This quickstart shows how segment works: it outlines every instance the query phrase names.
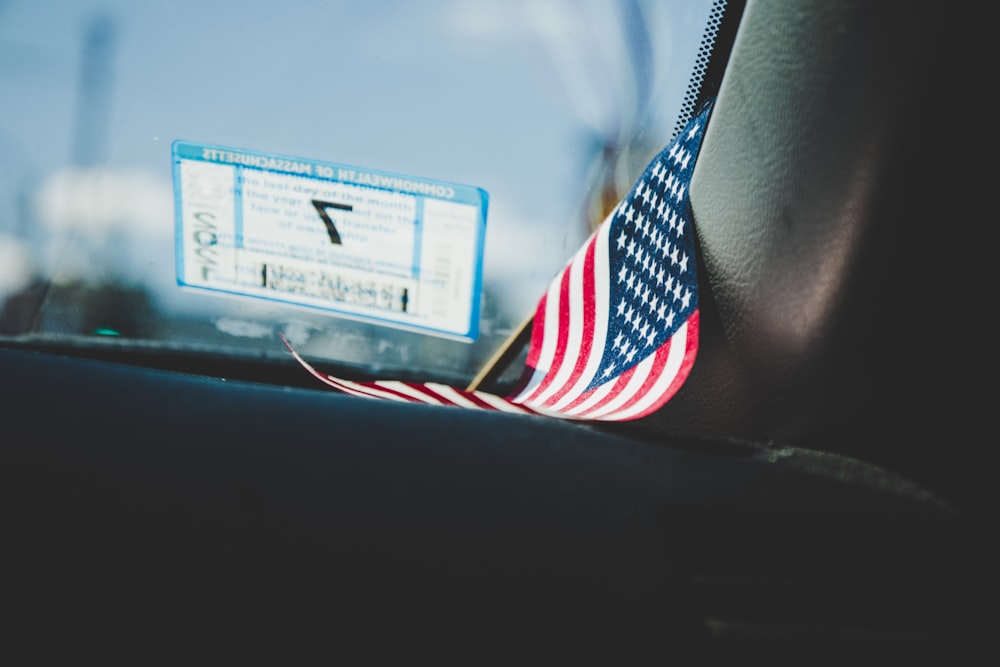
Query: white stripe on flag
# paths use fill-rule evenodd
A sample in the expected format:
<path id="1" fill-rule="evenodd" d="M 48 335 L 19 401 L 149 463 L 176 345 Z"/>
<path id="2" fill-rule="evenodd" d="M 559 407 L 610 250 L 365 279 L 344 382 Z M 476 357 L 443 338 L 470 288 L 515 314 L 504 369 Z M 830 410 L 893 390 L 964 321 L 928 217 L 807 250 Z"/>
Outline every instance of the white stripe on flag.
<path id="1" fill-rule="evenodd" d="M 550 373 L 546 386 L 537 394 L 533 396 L 526 402 L 530 405 L 546 406 L 550 397 L 564 386 L 570 379 L 576 360 L 582 352 L 584 319 L 583 290 L 584 268 L 586 252 L 580 260 L 575 259 L 569 268 L 568 303 L 568 321 L 560 321 L 558 325 L 566 334 L 566 347 L 555 362 L 559 369 L 554 373 Z M 545 334 L 558 339 L 558 332 L 554 331 L 550 334 L 547 329 Z M 557 313 L 564 305 L 559 302 Z M 590 250 L 588 243 L 584 250 Z"/>
<path id="2" fill-rule="evenodd" d="M 509 400 L 492 394 L 477 391 L 475 394 L 478 398 L 491 406 L 497 410 L 519 414 L 534 414 L 533 410 L 516 405 Z"/>
<path id="3" fill-rule="evenodd" d="M 654 368 L 656 353 L 650 355 L 632 369 L 632 374 L 624 387 L 619 387 L 613 395 L 609 396 L 607 401 L 597 406 L 582 416 L 591 419 L 604 419 L 610 414 L 632 399 L 636 393 L 646 381 Z"/>
<path id="4" fill-rule="evenodd" d="M 380 388 L 384 384 L 389 385 L 392 381 L 384 382 L 376 382 L 373 384 L 363 384 L 327 376 L 329 380 L 336 383 L 346 391 L 361 396 L 380 398 L 402 402 L 409 402 L 408 399 L 390 391 L 386 391 Z M 385 387 L 385 389 L 390 389 L 390 387 Z"/>
<path id="5" fill-rule="evenodd" d="M 466 396 L 454 388 L 449 386 L 437 383 L 428 383 L 426 386 L 432 389 L 439 394 L 445 399 L 459 406 L 468 408 L 483 409 L 483 407 Z"/>
<path id="6" fill-rule="evenodd" d="M 667 390 L 676 377 L 685 357 L 688 328 L 686 321 L 675 333 L 668 343 L 670 347 L 665 365 L 655 383 L 650 389 L 633 404 L 620 410 L 615 406 L 609 405 L 607 410 L 599 410 L 591 413 L 590 417 L 607 420 L 622 420 L 635 418 L 640 416 L 658 401 L 662 401 Z M 652 365 L 656 355 L 649 356 L 648 360 Z M 632 393 L 624 392 L 628 398 L 632 398 Z"/>
<path id="7" fill-rule="evenodd" d="M 580 375 L 563 397 L 549 407 L 557 411 L 570 404 L 582 394 L 591 383 L 601 364 L 607 339 L 607 332 L 610 304 L 610 296 L 608 247 L 611 224 L 605 224 L 595 239 L 593 276 L 594 294 L 594 315 L 592 341 L 587 347 L 587 363 Z M 575 363 L 575 359 L 569 359 L 570 366 Z"/>
<path id="8" fill-rule="evenodd" d="M 607 382 L 594 389 L 590 395 L 583 402 L 576 406 L 566 409 L 565 414 L 573 418 L 584 418 L 588 411 L 601 404 L 615 387 L 618 380 L 618 375 Z"/>
<path id="9" fill-rule="evenodd" d="M 542 345 L 536 365 L 528 382 L 522 391 L 513 400 L 518 403 L 527 402 L 531 395 L 545 378 L 554 360 L 558 336 L 549 334 L 558 330 L 559 306 L 559 296 L 563 274 L 570 269 L 566 266 L 556 277 L 550 285 L 546 295 L 545 317 L 543 327 Z"/>
<path id="10" fill-rule="evenodd" d="M 380 381 L 377 383 L 381 386 L 409 397 L 418 402 L 439 405 L 445 405 L 444 401 L 427 393 L 421 391 L 409 384 L 399 381 Z"/>
<path id="11" fill-rule="evenodd" d="M 577 252 L 571 261 L 557 276 L 550 285 L 546 298 L 545 318 L 543 330 L 542 347 L 533 374 L 524 389 L 510 400 L 532 406 L 545 406 L 544 399 L 560 388 L 560 378 L 572 371 L 576 357 L 570 353 L 556 358 L 558 342 L 562 331 L 567 331 L 567 350 L 572 350 L 573 336 L 576 335 L 576 350 L 579 350 L 580 333 L 582 329 L 582 304 L 579 286 L 582 282 L 582 269 L 591 245 L 607 226 L 602 224 Z M 564 275 L 569 270 L 569 322 L 561 322 L 559 318 L 563 306 L 562 287 Z"/>

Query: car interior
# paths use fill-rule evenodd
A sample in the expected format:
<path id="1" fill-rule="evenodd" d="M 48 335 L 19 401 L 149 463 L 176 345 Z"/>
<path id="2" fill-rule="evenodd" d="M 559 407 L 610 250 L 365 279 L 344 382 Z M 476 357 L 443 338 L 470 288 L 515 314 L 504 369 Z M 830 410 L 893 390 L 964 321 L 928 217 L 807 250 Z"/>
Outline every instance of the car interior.
<path id="1" fill-rule="evenodd" d="M 715 99 L 690 188 L 697 243 L 701 322 L 697 359 L 685 384 L 661 410 L 635 421 L 602 423 L 373 400 L 338 394 L 315 380 L 289 356 L 201 355 L 188 347 L 56 345 L 6 335 L 0 343 L 0 389 L 5 635 L 40 657 L 55 649 L 141 661 L 166 656 L 366 661 L 563 662 L 715 664 L 753 657 L 788 659 L 796 664 L 937 657 L 953 664 L 972 656 L 997 655 L 997 485 L 991 454 L 990 300 L 995 284 L 987 229 L 992 202 L 991 27 L 977 5 L 855 0 L 729 0 L 688 104 Z M 524 354 L 523 336 L 484 382 L 480 387 L 504 395 Z M 327 372 L 358 379 L 399 376 L 391 369 L 315 360 Z"/>

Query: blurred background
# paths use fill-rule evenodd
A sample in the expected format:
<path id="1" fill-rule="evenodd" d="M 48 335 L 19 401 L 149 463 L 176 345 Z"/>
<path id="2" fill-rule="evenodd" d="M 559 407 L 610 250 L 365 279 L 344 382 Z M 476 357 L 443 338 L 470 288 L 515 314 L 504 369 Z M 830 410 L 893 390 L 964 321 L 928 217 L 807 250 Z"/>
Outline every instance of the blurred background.
<path id="1" fill-rule="evenodd" d="M 308 358 L 360 365 L 374 373 L 408 372 L 448 382 L 468 380 L 533 310 L 549 282 L 671 137 L 690 103 L 689 87 L 706 37 L 723 1 L 563 0 L 535 1 L 493 0 L 214 2 L 0 0 L 0 336 L 9 339 L 182 348 L 200 352 L 285 357 L 280 331 Z M 489 192 L 480 338 L 470 344 L 368 324 L 292 306 L 180 290 L 176 281 L 171 143 L 178 139 L 308 158 L 478 186 Z"/>

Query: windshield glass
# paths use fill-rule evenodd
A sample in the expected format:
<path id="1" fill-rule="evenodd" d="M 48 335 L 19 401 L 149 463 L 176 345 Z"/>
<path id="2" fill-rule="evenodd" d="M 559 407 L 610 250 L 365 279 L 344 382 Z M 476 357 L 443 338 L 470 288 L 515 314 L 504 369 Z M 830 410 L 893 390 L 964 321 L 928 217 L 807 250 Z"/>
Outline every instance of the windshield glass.
<path id="1" fill-rule="evenodd" d="M 0 148 L 0 334 L 6 341 L 182 349 L 208 354 L 287 358 L 280 333 L 305 357 L 362 367 L 373 373 L 408 373 L 457 383 L 469 380 L 531 313 L 551 280 L 684 120 L 692 105 L 690 83 L 703 65 L 705 35 L 723 3 L 713 0 L 545 2 L 494 1 L 213 3 L 52 1 L 0 3 L 0 96 L 4 101 Z M 381 316 L 319 287 L 298 303 L 291 289 L 278 293 L 289 264 L 257 263 L 271 299 L 239 289 L 199 289 L 183 272 L 206 254 L 177 229 L 201 182 L 188 174 L 208 148 L 229 156 L 225 169 L 293 186 L 288 164 L 318 178 L 327 169 L 369 176 L 303 200 L 328 253 L 336 231 L 352 238 L 352 212 L 341 199 L 375 187 L 370 176 L 470 192 L 461 244 L 450 231 L 443 245 L 428 234 L 434 215 L 452 216 L 431 194 L 389 192 L 426 236 L 371 235 L 366 254 L 335 276 L 400 275 L 386 293 Z M 425 277 L 434 261 L 462 265 L 437 284 L 460 314 L 414 323 L 410 314 L 432 301 Z M 236 244 L 252 244 L 250 208 L 238 221 Z M 194 147 L 182 166 L 177 145 Z M 290 236 L 273 233 L 267 243 L 289 243 Z M 377 269 L 398 257 L 401 268 Z"/>

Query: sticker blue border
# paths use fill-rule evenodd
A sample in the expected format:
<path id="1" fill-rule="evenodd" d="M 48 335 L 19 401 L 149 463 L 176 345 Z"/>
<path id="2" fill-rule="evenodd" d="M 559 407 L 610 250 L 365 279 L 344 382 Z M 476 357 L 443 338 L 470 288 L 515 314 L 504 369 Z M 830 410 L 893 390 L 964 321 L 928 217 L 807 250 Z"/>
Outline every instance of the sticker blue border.
<path id="1" fill-rule="evenodd" d="M 178 139 L 171 144 L 175 216 L 175 263 L 177 284 L 182 287 L 290 305 L 333 314 L 340 317 L 472 342 L 479 336 L 483 279 L 483 263 L 489 195 L 485 188 L 333 162 Z M 423 225 L 423 200 L 427 198 L 475 206 L 477 210 L 474 270 L 468 328 L 465 333 L 407 323 L 368 315 L 275 299 L 259 295 L 187 284 L 183 281 L 184 269 L 182 227 L 183 217 L 180 168 L 183 159 L 232 166 L 237 183 L 243 170 L 254 170 L 291 175 L 411 195 L 418 197 L 416 219 L 418 245 L 421 237 L 419 232 Z M 239 187 L 236 187 L 236 228 L 240 231 Z M 238 242 L 242 246 L 242 236 L 238 233 Z"/>

